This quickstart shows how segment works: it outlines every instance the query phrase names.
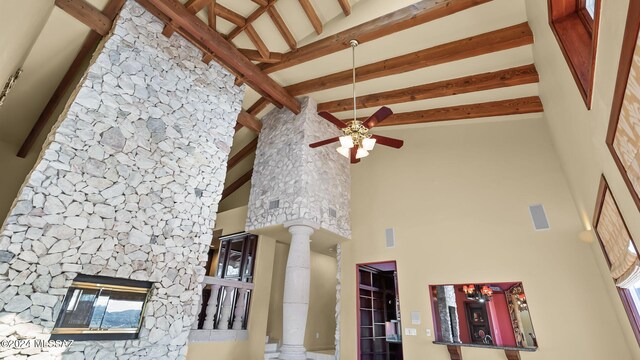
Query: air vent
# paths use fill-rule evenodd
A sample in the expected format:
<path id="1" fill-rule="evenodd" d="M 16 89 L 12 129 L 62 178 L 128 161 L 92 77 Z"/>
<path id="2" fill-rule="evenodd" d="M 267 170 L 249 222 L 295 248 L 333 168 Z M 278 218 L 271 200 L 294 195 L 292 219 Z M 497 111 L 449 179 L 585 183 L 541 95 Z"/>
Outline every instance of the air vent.
<path id="1" fill-rule="evenodd" d="M 533 224 L 536 231 L 544 230 L 548 230 L 550 227 L 544 208 L 542 204 L 535 205 L 529 205 L 529 209 Z"/>
<path id="2" fill-rule="evenodd" d="M 393 228 L 388 228 L 385 230 L 386 242 L 386 247 L 389 248 L 394 248 L 395 246 L 395 232 Z"/>
<path id="3" fill-rule="evenodd" d="M 273 200 L 269 202 L 269 210 L 271 210 L 279 208 L 279 200 Z"/>
<path id="4" fill-rule="evenodd" d="M 336 218 L 337 217 L 337 213 L 336 209 L 330 207 L 328 210 L 329 216 L 333 218 Z"/>

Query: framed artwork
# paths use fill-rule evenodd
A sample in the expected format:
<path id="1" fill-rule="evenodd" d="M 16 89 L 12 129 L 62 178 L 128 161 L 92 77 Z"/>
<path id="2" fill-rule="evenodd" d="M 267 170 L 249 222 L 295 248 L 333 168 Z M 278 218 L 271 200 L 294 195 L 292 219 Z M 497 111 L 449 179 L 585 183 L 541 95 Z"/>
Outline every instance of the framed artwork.
<path id="1" fill-rule="evenodd" d="M 640 44 L 638 34 L 640 27 L 640 2 L 631 0 L 629 8 L 624 35 L 618 72 L 606 142 L 609 149 L 639 210 L 640 210 Z"/>

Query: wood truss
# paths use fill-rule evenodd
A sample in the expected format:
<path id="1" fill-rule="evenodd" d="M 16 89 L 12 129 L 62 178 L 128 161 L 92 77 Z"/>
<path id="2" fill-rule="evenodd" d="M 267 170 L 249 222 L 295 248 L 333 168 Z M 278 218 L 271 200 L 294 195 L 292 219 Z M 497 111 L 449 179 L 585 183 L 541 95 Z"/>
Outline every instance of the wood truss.
<path id="1" fill-rule="evenodd" d="M 262 96 L 257 102 L 239 114 L 235 131 L 245 127 L 255 133 L 259 133 L 263 125 L 257 117 L 269 104 L 299 112 L 301 106 L 294 97 L 347 85 L 352 81 L 350 70 L 341 71 L 283 86 L 274 81 L 268 74 L 293 67 L 349 48 L 349 40 L 356 39 L 361 43 L 368 42 L 487 3 L 492 0 L 424 0 L 302 46 L 298 46 L 297 38 L 279 12 L 277 0 L 242 0 L 254 2 L 256 9 L 244 16 L 214 0 L 188 0 L 182 5 L 183 0 L 135 0 L 165 23 L 164 35 L 169 36 L 177 32 L 203 51 L 203 61 L 208 62 L 214 60 L 226 67 L 237 77 L 237 83 L 246 83 Z M 442 64 L 529 45 L 534 42 L 533 33 L 526 22 L 412 52 L 359 66 L 356 70 L 358 81 L 377 79 Z M 535 83 L 539 81 L 535 65 L 525 65 L 401 88 L 396 88 L 362 95 L 357 98 L 357 108 L 377 107 Z M 542 103 L 537 96 L 526 97 L 411 111 L 392 115 L 381 126 L 403 125 L 539 112 L 543 111 Z M 57 5 L 94 30 L 94 39 L 109 32 L 113 16 L 109 11 L 98 11 L 83 0 L 55 0 Z M 264 17 L 270 19 L 287 46 L 288 52 L 273 51 L 254 26 L 257 20 Z M 324 31 L 323 21 L 313 4 L 323 0 L 297 0 L 315 33 L 320 34 Z M 319 111 L 338 112 L 353 110 L 352 98 L 331 100 L 318 104 Z M 258 141 L 256 137 L 228 160 L 227 169 L 231 170 L 255 152 Z M 251 180 L 251 169 L 224 189 L 223 200 Z M 357 10 L 349 0 L 330 0 L 338 3 L 344 17 Z M 255 48 L 239 48 L 233 44 L 240 34 L 245 34 Z M 234 25 L 229 32 L 219 33 L 217 17 Z M 89 47 L 80 58 L 84 59 L 93 47 Z M 121 3 L 125 0 L 111 0 L 111 3 Z M 46 117 L 49 110 L 45 109 L 42 116 Z M 299 39 L 307 35 L 298 34 Z"/>

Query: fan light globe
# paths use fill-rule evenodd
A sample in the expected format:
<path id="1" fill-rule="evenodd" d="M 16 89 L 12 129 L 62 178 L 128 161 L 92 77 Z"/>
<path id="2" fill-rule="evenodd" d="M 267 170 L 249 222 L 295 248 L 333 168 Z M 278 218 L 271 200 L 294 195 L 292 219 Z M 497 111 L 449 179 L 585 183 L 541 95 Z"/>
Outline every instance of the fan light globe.
<path id="1" fill-rule="evenodd" d="M 369 152 L 363 148 L 358 148 L 355 158 L 358 159 L 363 158 L 369 155 Z"/>
<path id="2" fill-rule="evenodd" d="M 354 144 L 352 137 L 348 135 L 344 135 L 339 138 L 340 143 L 342 148 L 350 149 L 353 148 Z"/>
<path id="3" fill-rule="evenodd" d="M 341 154 L 343 156 L 347 158 L 350 158 L 350 152 L 349 148 L 346 148 L 341 146 L 337 148 L 337 152 Z"/>
<path id="4" fill-rule="evenodd" d="M 369 151 L 373 150 L 374 147 L 376 143 L 376 139 L 374 138 L 366 138 L 362 140 L 362 146 L 364 150 Z"/>

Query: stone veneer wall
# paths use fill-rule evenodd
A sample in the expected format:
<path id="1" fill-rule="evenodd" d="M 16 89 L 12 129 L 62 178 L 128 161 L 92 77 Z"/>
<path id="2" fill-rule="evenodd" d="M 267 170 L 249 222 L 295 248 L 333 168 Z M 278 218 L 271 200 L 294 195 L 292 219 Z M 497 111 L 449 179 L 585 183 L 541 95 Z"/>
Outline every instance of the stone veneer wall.
<path id="1" fill-rule="evenodd" d="M 346 238 L 350 238 L 351 232 L 349 216 L 350 206 L 350 182 L 349 161 L 337 153 L 335 144 L 311 149 L 308 144 L 343 134 L 335 126 L 317 115 L 317 105 L 313 99 L 303 98 L 301 114 L 296 115 L 286 109 L 274 109 L 262 119 L 263 127 L 260 133 L 253 173 L 246 228 L 252 230 L 282 224 L 287 221 L 303 219 L 315 222 L 325 229 Z M 270 202 L 279 200 L 279 207 L 270 209 Z M 336 210 L 334 217 L 330 209 Z"/>
<path id="2" fill-rule="evenodd" d="M 245 89 L 234 85 L 234 77 L 216 63 L 205 65 L 198 50 L 176 34 L 169 39 L 160 34 L 164 25 L 133 1 L 128 0 L 114 29 L 85 76 L 74 99 L 50 135 L 39 160 L 20 191 L 0 234 L 0 337 L 5 338 L 47 338 L 54 325 L 65 293 L 77 273 L 154 281 L 139 340 L 76 342 L 63 357 L 71 359 L 181 359 L 186 355 L 187 337 L 195 315 L 218 203 L 221 195 L 234 127 Z M 64 349 L 50 349 L 48 354 L 29 348 L 24 350 L 0 350 L 0 359 L 18 353 L 46 360 Z"/>
<path id="3" fill-rule="evenodd" d="M 460 342 L 459 333 L 460 335 L 459 320 L 457 317 L 452 321 L 449 310 L 449 307 L 453 307 L 457 309 L 455 290 L 454 286 L 450 285 L 437 287 L 437 305 L 440 318 L 441 327 L 440 332 L 442 337 L 442 341 L 447 342 Z M 451 326 L 453 322 L 457 336 L 453 338 L 453 330 Z"/>

